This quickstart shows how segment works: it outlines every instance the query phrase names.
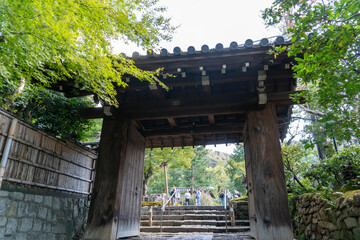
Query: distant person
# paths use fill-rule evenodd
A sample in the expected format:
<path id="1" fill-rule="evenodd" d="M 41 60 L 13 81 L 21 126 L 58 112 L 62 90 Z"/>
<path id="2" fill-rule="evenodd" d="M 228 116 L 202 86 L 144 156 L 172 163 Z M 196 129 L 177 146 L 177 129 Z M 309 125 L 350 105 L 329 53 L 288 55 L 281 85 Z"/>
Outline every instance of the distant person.
<path id="1" fill-rule="evenodd" d="M 170 197 L 172 197 L 171 200 L 172 205 L 175 206 L 176 200 L 175 196 L 176 190 L 176 189 L 174 186 L 170 194 Z"/>
<path id="2" fill-rule="evenodd" d="M 236 198 L 241 197 L 240 193 L 235 189 L 234 190 L 234 198 Z"/>
<path id="3" fill-rule="evenodd" d="M 224 189 L 222 189 L 220 194 L 219 195 L 219 199 L 220 197 L 223 206 L 225 206 L 225 193 Z"/>
<path id="4" fill-rule="evenodd" d="M 248 194 L 247 190 L 248 192 L 247 179 L 245 175 L 243 175 L 243 177 L 241 181 L 242 184 L 246 184 L 246 195 L 248 195 Z"/>
<path id="5" fill-rule="evenodd" d="M 199 206 L 201 205 L 201 200 L 200 202 L 201 196 L 201 192 L 199 187 L 196 192 L 196 205 Z"/>
<path id="6" fill-rule="evenodd" d="M 185 203 L 186 205 L 190 205 L 190 199 L 191 195 L 189 190 L 187 190 L 187 192 L 185 194 Z"/>
<path id="7" fill-rule="evenodd" d="M 179 201 L 181 197 L 181 195 L 180 191 L 177 190 L 175 193 L 175 196 L 176 202 L 180 202 Z"/>
<path id="8" fill-rule="evenodd" d="M 227 191 L 227 197 L 228 203 L 231 199 L 232 201 L 232 195 L 230 191 L 229 190 L 228 188 Z"/>

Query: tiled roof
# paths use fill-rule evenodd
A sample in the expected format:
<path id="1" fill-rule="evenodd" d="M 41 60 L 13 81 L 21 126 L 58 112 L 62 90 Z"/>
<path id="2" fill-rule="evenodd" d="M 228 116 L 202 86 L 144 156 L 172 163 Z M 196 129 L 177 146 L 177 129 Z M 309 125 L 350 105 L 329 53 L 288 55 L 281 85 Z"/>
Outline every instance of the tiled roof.
<path id="1" fill-rule="evenodd" d="M 208 45 L 203 45 L 200 50 L 196 50 L 194 46 L 188 46 L 187 51 L 183 51 L 180 47 L 174 47 L 172 54 L 166 49 L 164 48 L 160 50 L 160 53 L 157 53 L 151 50 L 148 50 L 146 55 L 140 55 L 139 52 L 133 52 L 132 59 L 139 59 L 153 57 L 159 57 L 180 56 L 200 54 L 211 53 L 226 51 L 238 50 L 243 49 L 256 48 L 267 47 L 273 45 L 278 45 L 289 44 L 290 42 L 285 40 L 285 38 L 281 36 L 275 36 L 277 37 L 263 38 L 260 40 L 253 41 L 252 39 L 247 39 L 243 44 L 239 44 L 234 41 L 230 43 L 229 47 L 225 47 L 220 43 L 216 44 L 215 48 L 210 49 Z"/>

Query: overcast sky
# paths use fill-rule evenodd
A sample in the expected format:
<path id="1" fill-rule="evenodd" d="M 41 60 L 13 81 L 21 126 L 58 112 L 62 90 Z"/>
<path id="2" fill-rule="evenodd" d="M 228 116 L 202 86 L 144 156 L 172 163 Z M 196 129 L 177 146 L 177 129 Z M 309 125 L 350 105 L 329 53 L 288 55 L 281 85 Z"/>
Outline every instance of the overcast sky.
<path id="1" fill-rule="evenodd" d="M 189 46 L 194 46 L 196 50 L 200 50 L 202 45 L 207 44 L 210 48 L 214 48 L 217 43 L 221 43 L 227 48 L 233 40 L 240 44 L 244 43 L 246 39 L 260 40 L 262 38 L 280 35 L 280 32 L 274 28 L 266 28 L 261 17 L 261 10 L 271 6 L 272 0 L 221 0 L 160 0 L 159 5 L 167 7 L 167 11 L 164 15 L 172 19 L 172 24 L 179 27 L 176 31 L 171 42 L 160 42 L 160 48 L 165 48 L 172 54 L 173 48 L 177 46 L 186 51 Z M 145 51 L 138 48 L 134 45 L 125 45 L 121 43 L 116 43 L 115 47 L 115 51 L 119 53 L 121 52 L 126 53 L 129 57 L 135 50 L 145 55 Z"/>
<path id="2" fill-rule="evenodd" d="M 160 48 L 165 48 L 172 54 L 173 48 L 177 46 L 186 51 L 189 46 L 194 46 L 196 50 L 200 50 L 202 45 L 207 44 L 210 48 L 214 48 L 217 43 L 222 43 L 224 47 L 228 47 L 233 40 L 240 44 L 244 43 L 246 39 L 259 40 L 265 37 L 271 37 L 280 35 L 280 31 L 273 28 L 266 28 L 261 17 L 261 10 L 271 6 L 272 0 L 214 0 L 160 0 L 160 5 L 168 7 L 165 16 L 170 17 L 173 25 L 179 26 L 175 33 L 171 42 L 161 42 Z M 122 52 L 130 56 L 135 50 L 145 55 L 145 51 L 140 49 L 133 45 L 125 45 L 118 42 L 115 46 L 115 51 L 119 53 Z M 211 147 L 213 150 L 232 153 L 234 146 L 217 145 L 216 148 Z"/>

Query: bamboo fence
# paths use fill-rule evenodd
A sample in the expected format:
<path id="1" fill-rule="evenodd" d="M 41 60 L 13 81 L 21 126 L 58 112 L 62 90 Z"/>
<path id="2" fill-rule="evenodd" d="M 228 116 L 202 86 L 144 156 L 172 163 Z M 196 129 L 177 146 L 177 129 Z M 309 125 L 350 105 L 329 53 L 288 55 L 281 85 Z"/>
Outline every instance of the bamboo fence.
<path id="1" fill-rule="evenodd" d="M 0 110 L 0 156 L 2 159 L 2 165 L 4 165 L 5 146 L 9 138 L 12 138 L 10 149 L 6 163 L 4 167 L 2 179 L 3 183 L 19 184 L 31 187 L 37 187 L 82 194 L 90 194 L 94 177 L 94 169 L 97 156 L 95 153 L 83 147 L 76 143 L 69 141 L 65 142 L 49 135 L 20 120 L 16 124 L 11 133 L 10 127 L 14 117 L 7 113 Z"/>

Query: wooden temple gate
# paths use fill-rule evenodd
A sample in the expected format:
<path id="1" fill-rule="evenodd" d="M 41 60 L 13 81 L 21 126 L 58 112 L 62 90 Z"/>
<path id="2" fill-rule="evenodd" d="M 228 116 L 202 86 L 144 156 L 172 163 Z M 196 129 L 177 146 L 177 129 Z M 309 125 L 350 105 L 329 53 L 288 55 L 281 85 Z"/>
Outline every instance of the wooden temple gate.
<path id="1" fill-rule="evenodd" d="M 296 83 L 291 68 L 292 60 L 285 55 L 275 57 L 266 53 L 271 47 L 268 39 L 263 39 L 256 44 L 249 39 L 242 46 L 233 41 L 228 49 L 218 43 L 213 50 L 206 45 L 202 46 L 201 51 L 196 51 L 194 47 L 189 47 L 185 53 L 176 47 L 172 55 L 163 49 L 159 55 L 149 52 L 147 56 L 140 56 L 135 52 L 132 57 L 138 67 L 147 70 L 152 70 L 163 67 L 165 72 L 174 76 L 161 75 L 160 80 L 170 87 L 168 91 L 158 86 L 142 82 L 130 76 L 124 78 L 130 87 L 118 90 L 118 100 L 120 104 L 118 108 L 108 107 L 78 110 L 84 118 L 104 118 L 99 157 L 96 163 L 96 175 L 85 239 L 114 239 L 122 237 L 139 235 L 139 229 L 144 158 L 145 148 L 156 148 L 244 142 L 245 151 L 251 233 L 256 239 L 293 240 L 280 143 L 279 139 L 285 137 L 291 112 L 289 95 L 295 92 Z M 71 97 L 72 84 L 56 86 Z M 287 44 L 282 37 L 277 37 L 273 44 Z"/>

